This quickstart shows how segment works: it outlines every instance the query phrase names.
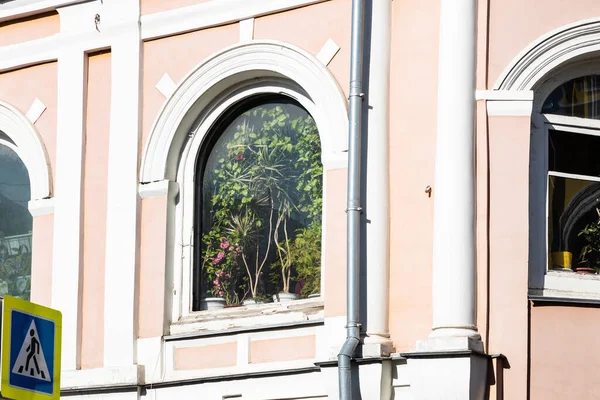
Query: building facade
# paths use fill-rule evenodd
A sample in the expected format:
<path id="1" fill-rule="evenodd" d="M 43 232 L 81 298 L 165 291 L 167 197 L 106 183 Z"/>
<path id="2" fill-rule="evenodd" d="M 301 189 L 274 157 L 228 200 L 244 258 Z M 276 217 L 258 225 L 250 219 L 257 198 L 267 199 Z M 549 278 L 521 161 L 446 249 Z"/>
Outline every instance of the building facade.
<path id="1" fill-rule="evenodd" d="M 351 382 L 356 399 L 593 399 L 600 384 L 594 343 L 600 300 L 600 171 L 595 162 L 599 146 L 600 4 L 594 1 L 441 0 L 437 1 L 365 0 L 362 48 L 362 130 L 358 152 L 347 135 L 354 121 L 348 115 L 353 28 L 351 0 L 0 0 L 0 294 L 23 298 L 60 310 L 63 316 L 61 396 L 76 399 L 338 399 L 338 354 L 346 338 L 347 256 L 347 212 L 361 211 L 358 262 L 361 343 L 353 356 Z M 360 153 L 359 204 L 347 204 L 349 157 Z"/>

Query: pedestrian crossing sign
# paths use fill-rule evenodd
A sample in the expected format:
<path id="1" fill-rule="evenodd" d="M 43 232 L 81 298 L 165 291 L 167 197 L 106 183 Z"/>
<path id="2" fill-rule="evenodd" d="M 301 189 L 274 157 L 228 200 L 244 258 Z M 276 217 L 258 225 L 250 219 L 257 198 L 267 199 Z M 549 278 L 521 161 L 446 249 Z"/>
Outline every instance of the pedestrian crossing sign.
<path id="1" fill-rule="evenodd" d="M 48 400 L 60 398 L 60 358 L 62 317 L 61 312 L 13 297 L 5 296 L 2 303 L 2 327 L 1 376 L 0 393 L 3 398 L 30 400 Z"/>

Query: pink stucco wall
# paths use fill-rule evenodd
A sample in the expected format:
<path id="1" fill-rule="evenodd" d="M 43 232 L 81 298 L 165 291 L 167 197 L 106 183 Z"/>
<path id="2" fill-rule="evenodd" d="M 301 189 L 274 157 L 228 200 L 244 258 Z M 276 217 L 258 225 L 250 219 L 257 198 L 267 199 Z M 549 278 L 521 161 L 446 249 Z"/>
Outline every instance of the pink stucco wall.
<path id="1" fill-rule="evenodd" d="M 593 399 L 598 398 L 598 389 L 600 385 L 600 350 L 596 344 L 600 327 L 600 310 L 596 308 L 560 305 L 562 306 L 532 306 L 531 311 L 531 400 Z"/>
<path id="2" fill-rule="evenodd" d="M 489 295 L 489 318 L 487 350 L 491 353 L 502 353 L 508 358 L 511 368 L 504 371 L 505 399 L 525 399 L 527 392 L 528 312 L 528 249 L 529 229 L 528 225 L 529 193 L 529 139 L 530 117 L 489 117 Z"/>
<path id="3" fill-rule="evenodd" d="M 51 12 L 40 15 L 8 22 L 0 23 L 0 47 L 25 42 L 50 36 L 60 32 L 60 20 L 58 12 Z"/>
<path id="4" fill-rule="evenodd" d="M 437 60 L 439 4 L 435 2 L 393 2 L 392 53 L 390 115 L 390 237 L 390 333 L 398 352 L 413 349 L 418 340 L 427 338 L 432 326 L 431 303 L 431 272 L 433 213 L 435 140 L 436 136 L 437 82 Z M 424 191 L 429 184 L 433 189 L 431 199 Z"/>
<path id="5" fill-rule="evenodd" d="M 139 338 L 163 336 L 164 317 L 165 315 L 164 304 L 165 288 L 167 231 L 167 195 L 160 197 L 143 199 L 141 203 L 141 214 L 140 245 L 142 250 L 140 254 L 140 277 L 139 326 Z"/>
<path id="6" fill-rule="evenodd" d="M 108 154 L 111 84 L 111 53 L 89 56 L 87 105 L 85 126 L 86 132 L 83 193 L 83 234 L 82 321 L 81 363 L 82 369 L 103 367 L 104 298 L 106 234 L 108 167 Z"/>
<path id="7" fill-rule="evenodd" d="M 144 15 L 158 12 L 162 11 L 166 11 L 182 7 L 194 5 L 206 2 L 211 0 L 171 0 L 167 1 L 161 0 L 141 0 L 140 2 L 141 14 Z"/>
<path id="8" fill-rule="evenodd" d="M 32 254 L 31 297 L 31 301 L 48 307 L 51 306 L 52 292 L 52 267 L 53 245 L 54 213 L 49 215 L 38 216 L 33 219 Z"/>

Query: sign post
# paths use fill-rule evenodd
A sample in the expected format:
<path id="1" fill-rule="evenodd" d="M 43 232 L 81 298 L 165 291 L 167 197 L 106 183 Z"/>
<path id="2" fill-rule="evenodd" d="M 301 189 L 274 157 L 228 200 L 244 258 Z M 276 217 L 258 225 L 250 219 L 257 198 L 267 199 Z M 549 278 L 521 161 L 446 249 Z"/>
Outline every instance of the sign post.
<path id="1" fill-rule="evenodd" d="M 4 398 L 24 400 L 51 400 L 60 398 L 60 367 L 62 315 L 59 311 L 9 296 L 5 296 L 2 303 L 1 373 L 0 392 Z"/>

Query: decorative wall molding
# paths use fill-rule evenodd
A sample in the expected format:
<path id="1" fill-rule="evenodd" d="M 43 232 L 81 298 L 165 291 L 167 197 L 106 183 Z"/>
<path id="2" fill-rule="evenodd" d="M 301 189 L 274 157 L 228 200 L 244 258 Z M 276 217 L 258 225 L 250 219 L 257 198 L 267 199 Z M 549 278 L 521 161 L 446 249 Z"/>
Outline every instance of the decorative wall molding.
<path id="1" fill-rule="evenodd" d="M 21 18 L 54 10 L 60 7 L 86 2 L 90 0 L 20 0 L 14 3 L 9 3 L 0 5 L 0 22 L 4 22 L 9 20 Z"/>
<path id="2" fill-rule="evenodd" d="M 173 80 L 168 73 L 164 73 L 160 80 L 154 87 L 166 98 L 168 98 L 173 94 L 176 89 L 177 85 Z"/>
<path id="3" fill-rule="evenodd" d="M 333 59 L 340 49 L 340 48 L 332 39 L 328 39 L 319 52 L 316 57 L 325 65 L 329 65 L 329 64 Z"/>
<path id="4" fill-rule="evenodd" d="M 305 6 L 329 0 L 265 0 L 259 1 L 237 0 L 213 0 L 195 5 L 147 15 L 141 17 L 142 31 L 142 39 L 147 40 L 214 26 L 231 23 L 268 14 Z"/>
<path id="5" fill-rule="evenodd" d="M 240 35 L 239 40 L 241 42 L 246 42 L 250 41 L 254 39 L 254 18 L 249 18 L 251 19 L 246 19 L 239 22 Z"/>
<path id="6" fill-rule="evenodd" d="M 488 100 L 487 103 L 487 111 L 489 116 L 530 116 L 532 112 L 533 104 L 533 100 Z"/>
<path id="7" fill-rule="evenodd" d="M 507 90 L 532 90 L 551 71 L 560 65 L 572 60 L 600 50 L 600 18 L 594 18 L 563 26 L 541 37 L 524 49 L 507 67 L 495 83 L 494 89 Z"/>
<path id="8" fill-rule="evenodd" d="M 345 98 L 335 79 L 327 68 L 313 56 L 294 46 L 282 42 L 268 41 L 255 41 L 230 47 L 210 57 L 191 72 L 182 82 L 172 96 L 162 108 L 152 128 L 142 159 L 141 182 L 146 183 L 165 179 L 176 180 L 177 162 L 190 129 L 201 108 L 209 103 L 225 89 L 241 82 L 256 78 L 272 76 L 288 79 L 295 83 L 305 91 L 315 104 L 310 111 L 320 129 L 322 146 L 322 160 L 325 168 L 338 166 L 346 160 L 348 118 Z"/>
<path id="9" fill-rule="evenodd" d="M 28 208 L 32 216 L 35 217 L 46 215 L 54 213 L 54 198 L 48 198 L 44 199 L 32 200 L 28 202 Z"/>
<path id="10" fill-rule="evenodd" d="M 26 115 L 32 124 L 35 124 L 40 117 L 46 109 L 47 108 L 45 104 L 38 98 L 36 97 L 32 103 Z"/>
<path id="11" fill-rule="evenodd" d="M 19 110 L 4 102 L 0 101 L 0 130 L 10 137 L 15 144 L 16 148 L 15 150 L 20 157 L 27 168 L 29 175 L 31 190 L 31 199 L 36 200 L 49 197 L 52 193 L 52 184 L 50 170 L 50 162 L 41 137 L 31 122 Z"/>

